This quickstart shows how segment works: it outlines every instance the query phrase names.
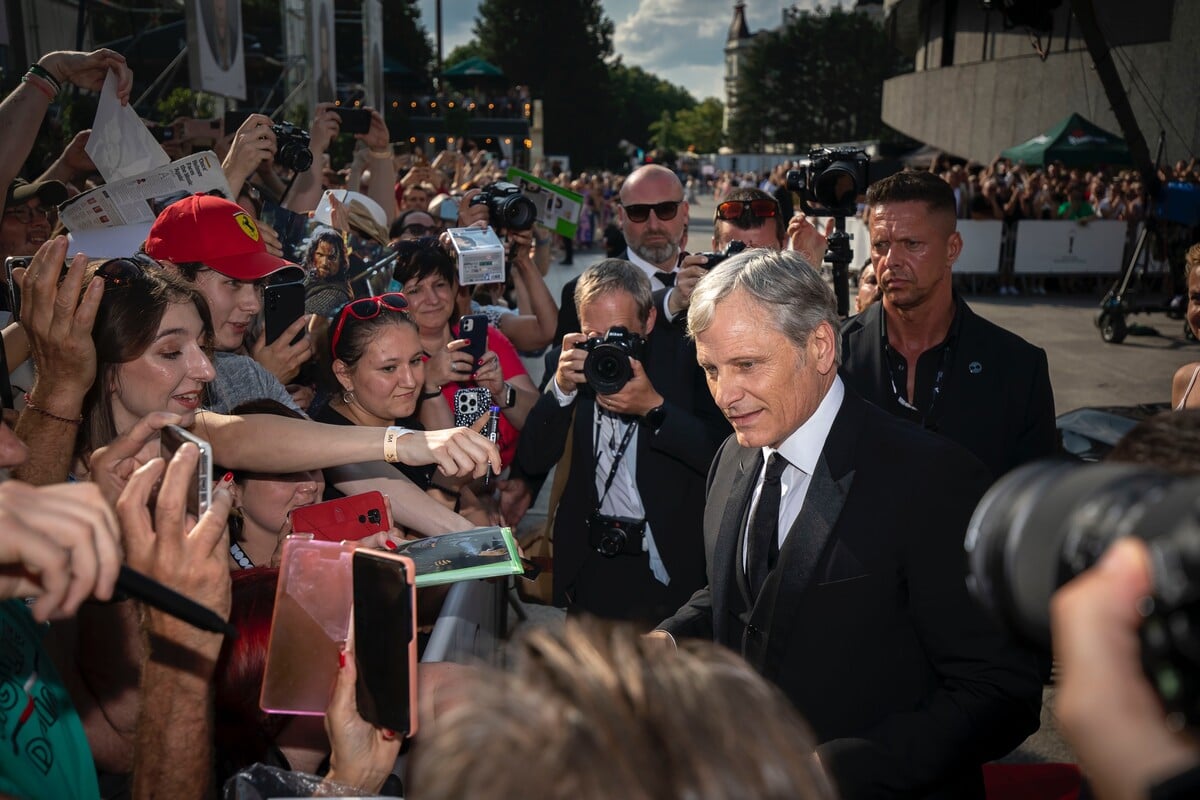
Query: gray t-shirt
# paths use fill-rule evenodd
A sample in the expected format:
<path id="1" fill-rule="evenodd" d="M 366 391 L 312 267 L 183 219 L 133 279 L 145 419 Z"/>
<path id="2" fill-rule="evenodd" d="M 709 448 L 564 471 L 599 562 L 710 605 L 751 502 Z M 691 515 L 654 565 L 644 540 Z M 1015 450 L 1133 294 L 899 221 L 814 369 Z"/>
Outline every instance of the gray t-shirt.
<path id="1" fill-rule="evenodd" d="M 251 357 L 229 352 L 216 352 L 214 360 L 215 378 L 208 386 L 208 396 L 207 409 L 222 414 L 229 414 L 235 408 L 243 403 L 264 398 L 276 400 L 294 410 L 303 413 L 276 377 Z"/>

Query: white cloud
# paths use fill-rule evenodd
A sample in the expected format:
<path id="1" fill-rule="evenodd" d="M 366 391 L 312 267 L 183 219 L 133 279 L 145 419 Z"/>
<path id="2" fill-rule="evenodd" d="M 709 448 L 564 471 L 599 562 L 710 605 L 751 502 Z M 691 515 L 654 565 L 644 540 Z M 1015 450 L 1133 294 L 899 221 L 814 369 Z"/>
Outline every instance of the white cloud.
<path id="1" fill-rule="evenodd" d="M 714 96 L 724 101 L 724 45 L 733 16 L 734 0 L 601 0 L 605 11 L 614 24 L 614 51 L 627 65 L 635 65 L 687 89 L 698 99 Z M 480 0 L 443 0 L 443 54 L 473 38 L 472 29 Z M 819 0 L 745 0 L 748 23 L 751 32 L 779 26 L 783 8 L 798 5 L 812 8 Z M 436 33 L 435 0 L 418 0 L 422 22 L 434 39 Z M 837 0 L 825 0 L 824 7 L 836 6 Z M 843 0 L 846 6 L 854 5 L 852 0 Z"/>

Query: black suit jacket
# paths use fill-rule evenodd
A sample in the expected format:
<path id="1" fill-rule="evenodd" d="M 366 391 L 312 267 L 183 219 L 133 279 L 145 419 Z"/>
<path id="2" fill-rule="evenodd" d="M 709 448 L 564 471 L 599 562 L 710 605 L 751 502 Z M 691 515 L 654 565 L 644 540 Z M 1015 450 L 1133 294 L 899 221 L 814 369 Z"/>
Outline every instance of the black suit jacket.
<path id="1" fill-rule="evenodd" d="M 956 298 L 960 329 L 935 412 L 936 431 L 963 446 L 988 466 L 995 478 L 1024 463 L 1052 455 L 1057 448 L 1054 402 L 1045 351 L 974 313 L 961 298 Z M 865 398 L 887 411 L 901 412 L 893 394 L 882 347 L 881 325 L 882 303 L 875 303 L 862 313 L 845 321 L 842 333 L 843 351 L 841 377 Z"/>
<path id="2" fill-rule="evenodd" d="M 552 343 L 561 346 L 563 337 L 568 334 L 580 332 L 580 323 L 574 299 L 575 288 L 579 278 L 575 278 L 567 282 L 562 289 L 559 305 L 559 312 L 556 332 Z M 655 306 L 662 314 L 664 307 L 662 298 L 665 293 L 665 287 L 656 280 L 651 280 L 651 286 L 655 293 Z M 628 260 L 628 247 L 618 258 Z M 685 256 L 681 252 L 680 261 Z"/>
<path id="3" fill-rule="evenodd" d="M 708 585 L 660 627 L 676 636 L 710 637 L 742 654 L 757 670 L 780 687 L 816 731 L 823 763 L 846 800 L 869 797 L 983 798 L 980 764 L 1008 753 L 1039 725 L 1041 685 L 1031 658 L 1006 640 L 966 591 L 963 539 L 972 510 L 988 483 L 986 468 L 961 448 L 868 404 L 848 386 L 800 513 L 756 602 L 749 604 L 741 556 L 749 505 L 762 463 L 761 450 L 741 448 L 732 436 L 722 447 L 710 473 L 704 523 Z"/>
<path id="4" fill-rule="evenodd" d="M 650 333 L 643 363 L 650 381 L 665 400 L 666 418 L 656 434 L 641 422 L 637 439 L 636 481 L 654 539 L 670 576 L 665 614 L 676 608 L 705 583 L 703 543 L 701 533 L 706 474 L 720 442 L 729 434 L 729 426 L 714 404 L 696 360 L 694 345 L 669 326 L 656 326 Z M 586 520 L 596 507 L 594 448 L 594 397 L 587 388 L 581 388 L 574 403 L 562 408 L 551 391 L 544 394 L 528 415 L 518 447 L 516 464 L 525 474 L 544 474 L 561 458 L 568 436 L 573 436 L 571 468 L 556 515 L 554 531 L 554 604 L 569 605 L 574 597 L 571 591 L 584 568 L 598 575 L 610 573 L 623 584 L 611 587 L 631 607 L 662 601 L 661 592 L 645 557 L 620 556 L 609 560 L 589 548 Z M 597 606 L 588 599 L 583 600 L 583 609 L 603 612 L 604 602 Z"/>

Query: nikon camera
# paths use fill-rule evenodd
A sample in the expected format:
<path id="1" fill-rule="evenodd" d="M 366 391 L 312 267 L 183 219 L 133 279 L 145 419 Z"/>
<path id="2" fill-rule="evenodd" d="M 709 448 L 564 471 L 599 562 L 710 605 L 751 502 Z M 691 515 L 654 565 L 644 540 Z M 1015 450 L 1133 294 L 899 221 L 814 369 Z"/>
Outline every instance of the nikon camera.
<path id="1" fill-rule="evenodd" d="M 641 360 L 645 344 L 645 339 L 621 326 L 613 326 L 603 338 L 597 337 L 576 344 L 576 348 L 589 351 L 584 363 L 583 372 L 589 385 L 598 394 L 608 395 L 618 393 L 633 376 L 629 358 Z"/>

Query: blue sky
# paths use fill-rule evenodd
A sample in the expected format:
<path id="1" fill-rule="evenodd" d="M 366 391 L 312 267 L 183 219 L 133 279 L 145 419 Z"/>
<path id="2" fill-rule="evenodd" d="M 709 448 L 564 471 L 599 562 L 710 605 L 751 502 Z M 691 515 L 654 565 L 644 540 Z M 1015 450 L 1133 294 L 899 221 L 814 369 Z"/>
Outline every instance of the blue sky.
<path id="1" fill-rule="evenodd" d="M 626 64 L 639 66 L 673 83 L 683 86 L 699 99 L 714 96 L 723 100 L 723 46 L 733 14 L 734 0 L 602 0 L 605 13 L 615 24 L 614 49 Z M 443 0 L 443 32 L 445 53 L 470 39 L 478 0 Z M 817 0 L 744 0 L 751 32 L 779 25 L 783 8 L 792 6 L 813 7 Z M 418 0 L 423 22 L 433 38 L 435 23 L 435 0 Z M 826 6 L 836 4 L 827 0 Z"/>

